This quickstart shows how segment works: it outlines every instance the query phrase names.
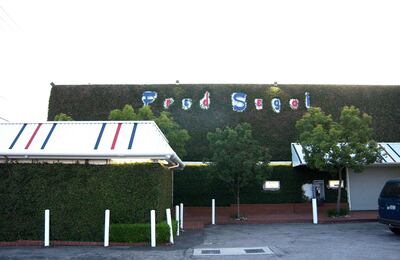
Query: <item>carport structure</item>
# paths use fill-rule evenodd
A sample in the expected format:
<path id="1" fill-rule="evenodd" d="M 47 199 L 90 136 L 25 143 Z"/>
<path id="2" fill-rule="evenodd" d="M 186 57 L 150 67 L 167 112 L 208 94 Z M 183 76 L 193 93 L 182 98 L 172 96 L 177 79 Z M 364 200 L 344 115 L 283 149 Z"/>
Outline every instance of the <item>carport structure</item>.
<path id="1" fill-rule="evenodd" d="M 169 145 L 167 140 L 154 121 L 54 121 L 56 122 L 33 123 L 0 123 L 0 162 L 41 162 L 82 163 L 104 164 L 136 162 L 150 162 L 159 163 L 171 169 L 182 169 L 185 165 Z"/>
<path id="2" fill-rule="evenodd" d="M 377 145 L 382 148 L 381 152 L 382 162 L 377 162 L 366 167 L 363 172 L 359 173 L 354 172 L 352 169 L 346 169 L 346 188 L 348 197 L 349 209 L 352 210 L 378 210 L 378 198 L 381 190 L 387 180 L 395 178 L 400 178 L 400 143 L 394 142 L 382 142 Z M 294 143 L 291 144 L 292 162 L 293 167 L 303 166 L 307 166 L 304 156 L 303 150 L 300 144 Z"/>

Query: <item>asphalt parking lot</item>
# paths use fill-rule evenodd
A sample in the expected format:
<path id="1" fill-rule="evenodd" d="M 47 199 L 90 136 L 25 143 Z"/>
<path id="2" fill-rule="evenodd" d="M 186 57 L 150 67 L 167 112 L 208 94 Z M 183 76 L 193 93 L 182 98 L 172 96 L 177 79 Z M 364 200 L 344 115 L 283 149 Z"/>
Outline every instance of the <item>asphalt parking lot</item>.
<path id="1" fill-rule="evenodd" d="M 0 259 L 7 259 L 149 259 L 291 259 L 400 259 L 400 236 L 393 235 L 384 225 L 375 222 L 370 223 L 322 224 L 318 225 L 308 224 L 278 224 L 256 225 L 225 225 L 209 226 L 201 231 L 187 231 L 178 238 L 175 246 L 161 246 L 154 249 L 147 247 L 71 247 L 66 246 L 45 248 L 33 247 L 16 247 L 0 248 Z"/>

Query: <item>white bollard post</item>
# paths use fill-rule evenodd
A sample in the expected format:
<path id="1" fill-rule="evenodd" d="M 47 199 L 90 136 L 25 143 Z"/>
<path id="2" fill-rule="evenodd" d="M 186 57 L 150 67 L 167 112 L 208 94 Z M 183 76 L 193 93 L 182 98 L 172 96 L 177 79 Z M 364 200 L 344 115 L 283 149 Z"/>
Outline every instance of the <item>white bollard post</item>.
<path id="1" fill-rule="evenodd" d="M 151 210 L 151 240 L 151 247 L 156 247 L 156 219 L 155 210 Z"/>
<path id="2" fill-rule="evenodd" d="M 180 223 L 179 218 L 180 212 L 179 207 L 177 204 L 175 207 L 175 218 L 177 222 L 177 234 L 175 235 L 179 236 L 180 226 L 179 221 Z"/>
<path id="3" fill-rule="evenodd" d="M 45 247 L 49 247 L 50 246 L 50 242 L 49 238 L 50 234 L 50 213 L 49 209 L 46 209 L 45 212 L 45 216 L 44 239 L 44 245 Z"/>
<path id="4" fill-rule="evenodd" d="M 184 210 L 183 207 L 183 203 L 180 203 L 180 227 L 183 231 L 183 221 L 184 223 L 183 216 L 184 212 L 182 211 Z"/>
<path id="5" fill-rule="evenodd" d="M 108 247 L 109 245 L 109 235 L 110 219 L 110 212 L 107 208 L 107 210 L 105 210 L 105 217 L 104 234 L 104 247 Z"/>
<path id="6" fill-rule="evenodd" d="M 168 207 L 166 210 L 167 225 L 168 224 L 170 231 L 170 243 L 173 244 L 174 244 L 173 233 L 172 222 L 171 215 L 171 211 Z"/>
<path id="7" fill-rule="evenodd" d="M 212 225 L 215 225 L 215 199 L 212 199 Z"/>
<path id="8" fill-rule="evenodd" d="M 318 219 L 317 204 L 317 199 L 315 198 L 313 198 L 312 201 L 313 218 L 313 224 L 318 224 Z"/>

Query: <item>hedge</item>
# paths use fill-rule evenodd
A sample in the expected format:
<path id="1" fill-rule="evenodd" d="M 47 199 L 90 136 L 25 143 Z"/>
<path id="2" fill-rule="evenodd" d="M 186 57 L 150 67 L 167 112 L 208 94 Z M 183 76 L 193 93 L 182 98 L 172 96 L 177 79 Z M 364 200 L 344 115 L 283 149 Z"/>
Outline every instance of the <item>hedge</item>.
<path id="1" fill-rule="evenodd" d="M 164 218 L 165 208 L 170 207 L 172 200 L 172 179 L 171 172 L 156 164 L 136 165 L 84 165 L 38 164 L 0 164 L 0 199 L 2 203 L 0 214 L 0 241 L 14 241 L 20 239 L 43 240 L 44 210 L 50 208 L 51 240 L 76 241 L 103 241 L 104 209 L 110 209 L 111 223 L 136 223 L 149 221 L 150 209 L 156 209 L 160 218 Z"/>
<path id="2" fill-rule="evenodd" d="M 240 190 L 240 201 L 244 204 L 258 204 L 299 203 L 304 202 L 303 193 L 301 188 L 303 184 L 310 183 L 314 180 L 324 180 L 327 186 L 329 180 L 337 177 L 329 173 L 314 171 L 304 167 L 299 167 L 295 168 L 284 166 L 272 167 L 272 170 L 263 174 L 264 180 L 279 180 L 281 187 L 279 191 L 263 191 L 262 184 L 255 181 Z M 174 172 L 174 200 L 175 204 L 183 202 L 185 206 L 211 206 L 211 199 L 216 199 L 217 206 L 228 206 L 236 203 L 232 188 L 222 181 L 211 177 L 207 167 L 187 167 L 182 171 Z M 325 188 L 325 202 L 336 202 L 337 190 L 329 189 Z M 347 201 L 347 193 L 343 188 L 342 193 L 342 202 Z"/>
<path id="3" fill-rule="evenodd" d="M 57 113 L 66 113 L 70 115 L 76 120 L 106 120 L 110 111 L 116 108 L 121 108 L 126 104 L 131 104 L 136 110 L 143 105 L 141 98 L 143 91 L 152 90 L 157 92 L 158 96 L 152 107 L 156 113 L 164 111 L 163 100 L 168 97 L 173 97 L 176 101 L 168 110 L 182 127 L 188 130 L 191 138 L 186 147 L 188 154 L 184 159 L 188 161 L 200 161 L 210 156 L 206 134 L 218 127 L 233 126 L 241 122 L 249 122 L 253 127 L 253 136 L 269 149 L 273 160 L 291 160 L 290 143 L 296 141 L 298 134 L 295 129 L 295 123 L 306 111 L 304 104 L 304 92 L 309 91 L 311 98 L 311 105 L 320 107 L 336 119 L 344 105 L 353 105 L 372 116 L 377 141 L 400 141 L 400 135 L 400 107 L 397 102 L 400 98 L 400 86 L 357 86 L 335 85 L 278 85 L 279 89 L 274 89 L 272 85 L 236 84 L 189 84 L 181 85 L 53 85 L 50 96 L 48 118 L 51 121 Z M 231 94 L 238 91 L 247 93 L 247 108 L 243 113 L 233 112 L 231 102 Z M 209 91 L 211 100 L 209 110 L 202 110 L 199 106 L 199 101 L 203 96 L 205 91 Z M 270 103 L 273 97 L 279 97 L 282 101 L 282 113 L 277 114 L 272 111 Z M 193 107 L 187 111 L 183 110 L 180 103 L 182 98 L 193 98 Z M 300 102 L 299 110 L 291 110 L 288 103 L 291 98 L 297 98 Z M 259 111 L 255 109 L 254 98 L 264 98 L 264 109 Z"/>
<path id="4" fill-rule="evenodd" d="M 127 242 L 131 243 L 146 242 L 151 242 L 150 227 L 150 223 L 137 223 L 135 224 L 112 224 L 110 227 L 110 242 Z M 156 239 L 157 243 L 165 243 L 170 241 L 170 229 L 166 221 L 156 224 Z M 177 229 L 177 223 L 174 219 L 172 222 L 173 234 L 175 236 Z"/>

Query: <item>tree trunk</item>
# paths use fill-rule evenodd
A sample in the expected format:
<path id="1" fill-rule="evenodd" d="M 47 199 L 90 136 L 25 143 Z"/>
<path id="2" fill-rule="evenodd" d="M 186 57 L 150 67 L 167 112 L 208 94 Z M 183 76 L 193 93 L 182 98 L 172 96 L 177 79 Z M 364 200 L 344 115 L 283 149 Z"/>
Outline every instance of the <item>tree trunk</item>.
<path id="1" fill-rule="evenodd" d="M 342 171 L 344 168 L 345 167 L 340 167 L 338 171 L 339 183 L 337 199 L 336 210 L 336 215 L 338 218 L 340 211 L 341 195 L 342 178 Z"/>
<path id="2" fill-rule="evenodd" d="M 240 219 L 240 196 L 239 181 L 237 183 L 237 216 L 236 216 L 239 221 Z"/>

